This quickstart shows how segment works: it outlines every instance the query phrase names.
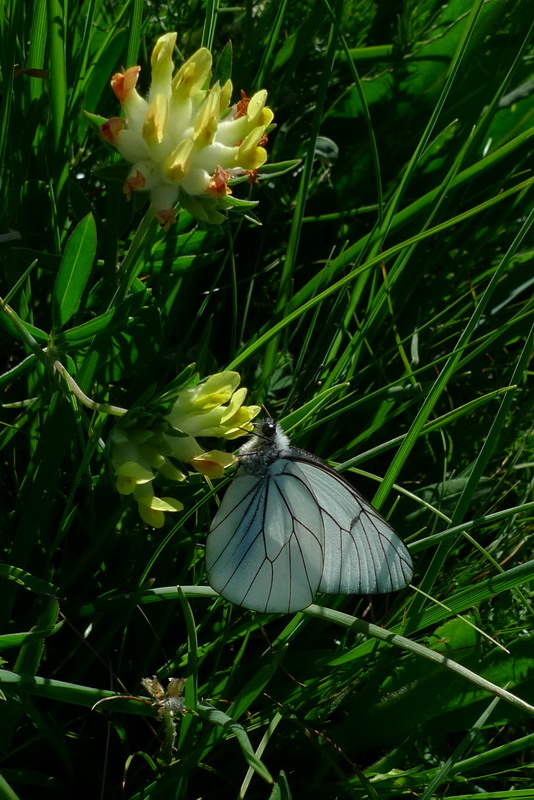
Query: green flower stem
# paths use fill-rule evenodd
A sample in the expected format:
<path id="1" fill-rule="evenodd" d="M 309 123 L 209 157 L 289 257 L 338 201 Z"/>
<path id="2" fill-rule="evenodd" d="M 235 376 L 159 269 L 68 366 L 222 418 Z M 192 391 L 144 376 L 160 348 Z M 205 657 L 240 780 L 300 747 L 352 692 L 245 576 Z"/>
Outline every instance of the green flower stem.
<path id="1" fill-rule="evenodd" d="M 462 665 L 439 653 L 379 626 L 369 623 L 345 613 L 332 609 L 312 604 L 301 613 L 334 623 L 411 652 L 427 660 L 440 665 L 460 675 L 485 691 L 495 695 L 524 711 L 534 716 L 534 706 L 486 679 Z"/>
<path id="2" fill-rule="evenodd" d="M 105 403 L 100 403 L 89 398 L 81 389 L 68 372 L 62 363 L 58 360 L 52 360 L 52 364 L 54 371 L 62 377 L 69 390 L 78 398 L 83 405 L 92 410 L 98 412 L 116 416 L 122 416 L 126 414 L 128 410 L 124 408 Z"/>
<path id="3" fill-rule="evenodd" d="M 104 403 L 98 403 L 87 396 L 81 389 L 60 361 L 54 357 L 52 348 L 43 350 L 14 310 L 0 297 L 0 308 L 10 320 L 24 342 L 51 375 L 63 392 L 68 396 L 72 393 L 78 398 L 83 405 L 94 411 L 116 416 L 122 416 L 127 413 L 127 409 Z"/>
<path id="4" fill-rule="evenodd" d="M 119 284 L 109 307 L 113 307 L 126 297 L 135 279 L 141 270 L 144 262 L 141 257 L 143 249 L 147 241 L 152 241 L 153 237 L 148 238 L 151 227 L 155 226 L 155 219 L 153 209 L 149 206 L 137 229 L 129 249 L 119 269 Z"/>
<path id="5" fill-rule="evenodd" d="M 342 612 L 329 608 L 313 604 L 299 612 L 304 615 L 317 618 L 352 630 L 410 652 L 429 661 L 440 665 L 458 674 L 483 690 L 497 696 L 525 712 L 534 715 L 534 706 L 451 659 L 439 653 L 391 631 Z M 132 594 L 118 596 L 106 599 L 99 607 L 115 602 L 134 601 L 141 604 L 181 599 L 183 596 L 215 599 L 219 595 L 208 586 L 168 586 L 145 590 Z M 95 611 L 95 605 L 89 604 L 80 609 L 79 617 L 92 616 Z"/>

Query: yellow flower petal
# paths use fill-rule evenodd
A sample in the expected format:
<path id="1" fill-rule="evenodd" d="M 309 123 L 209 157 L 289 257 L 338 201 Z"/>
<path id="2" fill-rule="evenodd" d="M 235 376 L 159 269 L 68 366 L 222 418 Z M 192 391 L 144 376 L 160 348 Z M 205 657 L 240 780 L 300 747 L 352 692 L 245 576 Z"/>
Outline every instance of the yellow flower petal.
<path id="1" fill-rule="evenodd" d="M 171 90 L 171 80 L 174 67 L 172 57 L 173 51 L 177 36 L 177 32 L 169 32 L 160 37 L 157 41 L 151 56 L 152 80 L 150 93 L 150 97 L 159 92 L 163 93 L 167 96 L 170 96 Z"/>
<path id="2" fill-rule="evenodd" d="M 154 528 L 159 529 L 163 527 L 165 520 L 164 513 L 161 511 L 154 510 L 142 504 L 138 504 L 139 513 L 143 521 L 148 525 Z"/>
<path id="3" fill-rule="evenodd" d="M 225 403 L 229 401 L 239 384 L 241 379 L 239 373 L 232 371 L 224 371 L 212 375 L 204 382 L 195 387 L 198 391 L 197 400 L 194 405 L 203 408 L 212 408 Z"/>
<path id="4" fill-rule="evenodd" d="M 152 471 L 145 468 L 137 462 L 133 461 L 127 461 L 116 467 L 116 476 L 134 479 L 139 484 L 147 483 L 154 479 L 154 475 Z"/>
<path id="5" fill-rule="evenodd" d="M 116 490 L 121 494 L 125 496 L 132 494 L 137 486 L 138 485 L 136 480 L 130 477 L 125 477 L 119 476 L 116 481 Z"/>
<path id="6" fill-rule="evenodd" d="M 198 92 L 206 82 L 211 72 L 212 60 L 212 56 L 210 52 L 207 48 L 200 48 L 181 67 L 176 74 L 172 82 L 172 88 L 173 94 L 177 99 L 181 97 L 188 97 Z"/>
<path id="7" fill-rule="evenodd" d="M 149 106 L 143 126 L 142 133 L 143 137 L 148 144 L 161 144 L 166 133 L 168 121 L 168 100 L 162 93 L 158 93 L 154 97 Z"/>
<path id="8" fill-rule="evenodd" d="M 194 468 L 200 473 L 211 478 L 219 478 L 223 477 L 225 469 L 236 463 L 238 459 L 232 454 L 216 450 L 212 450 L 204 453 L 192 459 L 191 463 Z"/>
<path id="9" fill-rule="evenodd" d="M 188 173 L 190 168 L 192 155 L 194 150 L 194 142 L 190 139 L 184 139 L 180 143 L 165 161 L 163 165 L 163 171 L 170 180 L 175 183 L 179 183 Z"/>
<path id="10" fill-rule="evenodd" d="M 138 504 L 138 508 L 140 515 L 144 522 L 156 528 L 162 527 L 164 523 L 164 512 L 175 512 L 183 509 L 183 504 L 171 497 L 159 498 L 154 495 L 152 485 L 138 487 L 134 492 L 134 496 Z"/>
<path id="11" fill-rule="evenodd" d="M 265 105 L 267 94 L 266 90 L 262 90 L 255 93 L 249 101 L 247 109 L 247 119 L 255 126 Z"/>
<path id="12" fill-rule="evenodd" d="M 247 392 L 247 388 L 241 387 L 234 392 L 226 409 L 221 418 L 221 422 L 225 422 L 232 417 L 243 403 L 245 399 Z"/>
<path id="13" fill-rule="evenodd" d="M 258 124 L 266 128 L 272 121 L 274 117 L 274 112 L 268 107 L 264 107 L 258 120 Z"/>
<path id="14" fill-rule="evenodd" d="M 220 89 L 215 86 L 207 96 L 196 119 L 194 128 L 193 139 L 197 147 L 202 148 L 206 147 L 212 143 L 216 134 L 219 122 L 219 111 Z"/>
<path id="15" fill-rule="evenodd" d="M 222 114 L 227 108 L 230 102 L 233 90 L 232 80 L 227 79 L 222 88 L 220 93 L 219 110 L 219 114 Z"/>
<path id="16" fill-rule="evenodd" d="M 263 127 L 256 128 L 247 136 L 239 147 L 236 157 L 236 165 L 247 170 L 254 170 L 263 165 L 267 159 L 267 154 L 266 149 L 257 145 L 264 136 L 265 130 Z"/>
<path id="17" fill-rule="evenodd" d="M 184 510 L 184 505 L 179 501 L 171 497 L 166 496 L 161 498 L 161 502 L 165 504 L 166 508 L 164 510 L 171 512 L 178 512 Z"/>
<path id="18" fill-rule="evenodd" d="M 259 126 L 266 126 L 271 122 L 274 117 L 272 110 L 264 105 L 268 96 L 266 90 L 261 90 L 254 94 L 252 98 L 248 98 L 245 92 L 241 91 L 241 99 L 234 107 L 234 114 L 233 119 L 237 120 L 242 117 L 246 116 L 247 126 L 249 131 L 254 127 Z"/>
<path id="19" fill-rule="evenodd" d="M 186 475 L 167 459 L 161 467 L 159 471 L 163 476 L 169 480 L 180 482 L 184 481 L 186 479 Z"/>
<path id="20" fill-rule="evenodd" d="M 234 415 L 232 418 L 225 421 L 226 429 L 222 436 L 227 439 L 233 439 L 242 436 L 245 432 L 253 430 L 253 426 L 250 422 L 261 412 L 261 407 L 257 406 L 242 406 Z"/>
<path id="21" fill-rule="evenodd" d="M 152 498 L 146 497 L 137 498 L 139 505 L 149 508 L 154 511 L 171 512 L 175 512 L 183 510 L 184 507 L 182 503 L 172 498 L 161 498 L 154 496 Z"/>

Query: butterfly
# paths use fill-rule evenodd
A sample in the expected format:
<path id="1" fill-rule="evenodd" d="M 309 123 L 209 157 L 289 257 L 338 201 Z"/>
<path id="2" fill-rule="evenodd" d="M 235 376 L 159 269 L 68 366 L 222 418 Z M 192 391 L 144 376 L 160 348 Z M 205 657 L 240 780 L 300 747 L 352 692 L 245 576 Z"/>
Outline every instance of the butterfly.
<path id="1" fill-rule="evenodd" d="M 239 469 L 224 496 L 211 525 L 206 544 L 206 567 L 210 586 L 228 600 L 255 611 L 285 613 L 301 610 L 311 604 L 317 592 L 332 594 L 379 594 L 401 590 L 412 580 L 413 564 L 409 551 L 388 523 L 345 479 L 315 456 L 292 445 L 280 426 L 270 418 L 255 424 L 256 432 L 238 451 Z"/>

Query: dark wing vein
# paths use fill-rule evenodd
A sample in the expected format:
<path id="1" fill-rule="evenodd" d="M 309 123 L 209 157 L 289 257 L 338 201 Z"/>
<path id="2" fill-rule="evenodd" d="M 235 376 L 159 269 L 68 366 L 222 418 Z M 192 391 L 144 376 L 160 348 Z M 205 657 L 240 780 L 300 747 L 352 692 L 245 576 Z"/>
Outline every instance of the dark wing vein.
<path id="1" fill-rule="evenodd" d="M 322 518 L 310 487 L 296 466 L 283 458 L 272 464 L 264 477 L 238 476 L 230 486 L 213 521 L 206 547 L 206 564 L 211 585 L 224 596 L 234 602 L 262 611 L 289 611 L 304 607 L 311 602 L 321 580 L 323 557 L 323 539 Z"/>
<path id="2" fill-rule="evenodd" d="M 339 475 L 321 462 L 308 459 L 301 461 L 295 457 L 317 501 L 323 519 L 325 540 L 324 547 L 324 567 L 320 590 L 329 593 L 357 593 L 368 594 L 389 592 L 402 588 L 411 580 L 413 570 L 411 558 L 405 546 L 389 524 L 358 492 Z"/>

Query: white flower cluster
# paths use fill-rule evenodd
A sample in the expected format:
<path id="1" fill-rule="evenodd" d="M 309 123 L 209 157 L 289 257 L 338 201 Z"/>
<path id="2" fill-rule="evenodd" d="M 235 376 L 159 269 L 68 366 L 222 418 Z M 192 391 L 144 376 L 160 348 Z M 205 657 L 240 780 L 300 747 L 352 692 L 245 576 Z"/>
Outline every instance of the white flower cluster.
<path id="1" fill-rule="evenodd" d="M 172 55 L 177 33 L 166 33 L 158 39 L 151 57 L 152 81 L 147 98 L 141 97 L 136 88 L 140 67 L 136 66 L 113 76 L 111 85 L 124 110 L 127 120 L 113 116 L 100 126 L 101 136 L 116 148 L 126 161 L 133 165 L 124 187 L 127 194 L 141 190 L 150 192 L 151 203 L 162 227 L 167 228 L 176 218 L 174 206 L 179 198 L 199 218 L 209 222 L 220 222 L 223 218 L 212 201 L 232 193 L 227 182 L 233 177 L 248 174 L 253 181 L 255 173 L 266 161 L 266 129 L 273 119 L 273 112 L 266 106 L 267 92 L 263 89 L 248 99 L 243 93 L 240 101 L 231 107 L 232 84 L 229 78 L 222 86 L 217 82 L 210 88 L 205 88 L 211 75 L 212 55 L 208 49 L 202 47 L 174 73 Z"/>

